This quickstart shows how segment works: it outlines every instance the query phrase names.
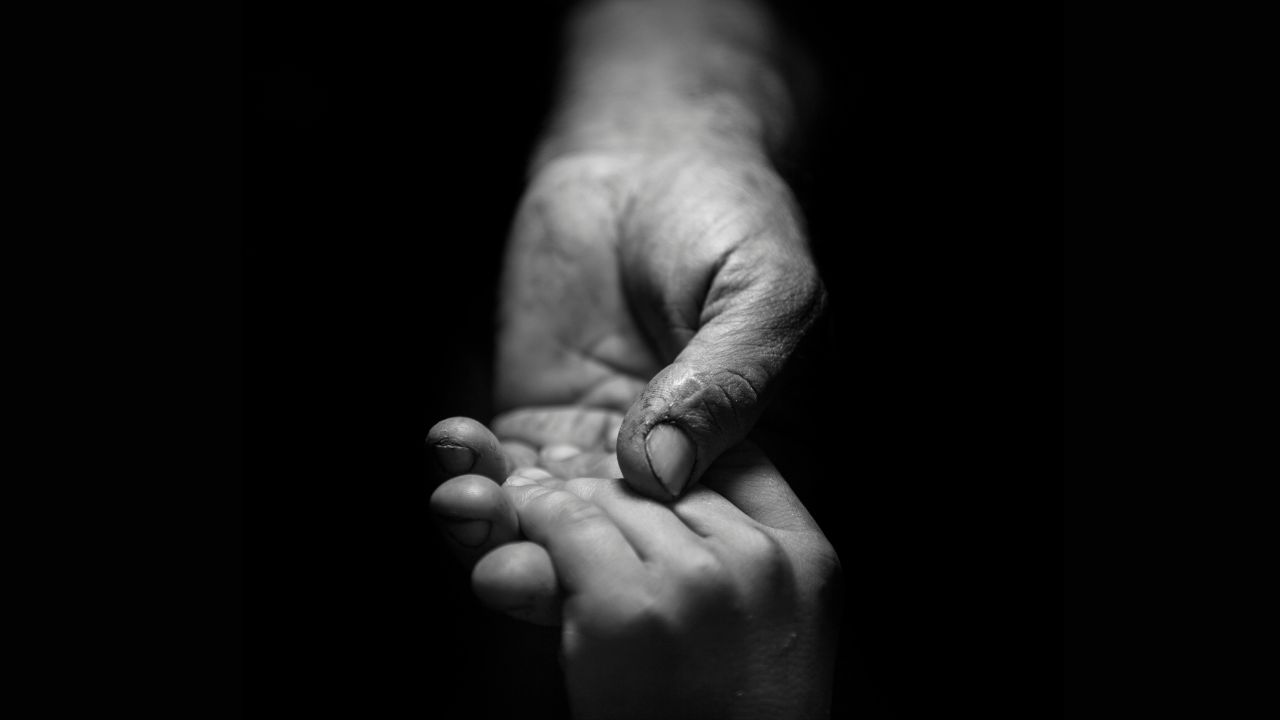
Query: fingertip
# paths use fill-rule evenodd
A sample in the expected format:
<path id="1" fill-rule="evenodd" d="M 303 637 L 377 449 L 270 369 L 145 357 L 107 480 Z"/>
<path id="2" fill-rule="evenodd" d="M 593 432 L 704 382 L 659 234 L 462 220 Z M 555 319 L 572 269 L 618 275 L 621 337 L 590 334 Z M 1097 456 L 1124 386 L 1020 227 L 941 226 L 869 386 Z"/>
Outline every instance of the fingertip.
<path id="1" fill-rule="evenodd" d="M 427 443 L 431 445 L 440 444 L 461 444 L 468 438 L 473 437 L 478 430 L 482 430 L 484 426 L 474 419 L 461 416 L 456 416 L 439 421 L 430 428 L 427 435 Z"/>
<path id="2" fill-rule="evenodd" d="M 647 497 L 663 502 L 670 502 L 674 497 L 654 473 L 646 453 L 644 439 L 642 438 L 637 441 L 620 442 L 618 446 L 617 459 L 623 480 L 633 490 Z"/>
<path id="3" fill-rule="evenodd" d="M 482 423 L 468 417 L 452 417 L 436 423 L 428 432 L 426 441 L 442 476 L 446 478 L 469 473 L 479 474 L 499 482 L 505 477 L 507 470 L 506 454 L 495 435 Z"/>
<path id="4" fill-rule="evenodd" d="M 678 498 L 694 482 L 698 456 L 697 449 L 687 432 L 669 419 L 655 415 L 652 403 L 641 399 L 625 417 L 618 431 L 617 448 L 617 465 L 624 480 L 631 489 L 643 495 L 662 502 L 669 502 Z"/>
<path id="5" fill-rule="evenodd" d="M 696 447 L 691 438 L 675 424 L 663 422 L 652 427 L 645 438 L 645 455 L 652 474 L 672 498 L 678 498 L 690 484 L 696 461 Z"/>
<path id="6" fill-rule="evenodd" d="M 471 448 L 459 445 L 452 445 L 440 443 L 432 446 L 436 460 L 446 477 L 450 477 L 468 473 L 476 464 L 479 454 Z"/>
<path id="7" fill-rule="evenodd" d="M 745 368 L 735 369 L 721 366 L 722 357 L 707 358 L 704 352 L 691 352 L 692 344 L 677 360 L 655 376 L 624 419 L 618 442 L 618 458 L 624 477 L 632 488 L 651 497 L 670 500 L 682 497 L 724 450 L 742 440 L 751 429 L 760 411 L 770 375 L 766 370 Z"/>
<path id="8" fill-rule="evenodd" d="M 450 479 L 435 489 L 430 498 L 430 508 L 433 514 L 463 519 L 493 519 L 494 515 L 501 512 L 507 503 L 497 483 L 487 477 L 475 474 L 468 474 Z"/>
<path id="9" fill-rule="evenodd" d="M 449 518 L 440 518 L 441 527 L 451 538 L 455 542 L 465 548 L 478 548 L 484 546 L 492 535 L 493 523 L 487 520 L 461 520 Z"/>
<path id="10" fill-rule="evenodd" d="M 435 524 L 467 555 L 473 550 L 494 547 L 517 538 L 519 533 L 518 520 L 512 502 L 495 482 L 484 476 L 470 474 L 451 479 L 438 487 L 431 495 L 429 505 Z"/>
<path id="11" fill-rule="evenodd" d="M 479 560 L 472 572 L 472 587 L 476 595 L 485 606 L 518 619 L 542 625 L 560 625 L 560 599 L 558 582 L 552 562 L 546 550 L 540 546 L 530 542 L 514 542 L 498 547 Z"/>

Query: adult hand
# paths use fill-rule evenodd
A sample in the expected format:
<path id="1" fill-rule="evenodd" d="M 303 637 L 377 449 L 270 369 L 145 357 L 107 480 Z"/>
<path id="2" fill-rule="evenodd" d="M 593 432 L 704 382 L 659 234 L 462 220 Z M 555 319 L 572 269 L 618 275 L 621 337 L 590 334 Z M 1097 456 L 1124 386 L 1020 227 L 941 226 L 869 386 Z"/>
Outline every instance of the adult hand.
<path id="1" fill-rule="evenodd" d="M 666 500 L 681 496 L 727 450 L 743 440 L 760 415 L 794 350 L 823 308 L 824 291 L 811 258 L 797 207 L 786 185 L 761 154 L 696 143 L 655 153 L 626 150 L 573 153 L 545 161 L 535 172 L 515 219 L 503 273 L 498 341 L 497 396 L 499 408 L 577 404 L 625 413 L 616 436 L 617 459 L 626 482 L 639 493 Z"/>

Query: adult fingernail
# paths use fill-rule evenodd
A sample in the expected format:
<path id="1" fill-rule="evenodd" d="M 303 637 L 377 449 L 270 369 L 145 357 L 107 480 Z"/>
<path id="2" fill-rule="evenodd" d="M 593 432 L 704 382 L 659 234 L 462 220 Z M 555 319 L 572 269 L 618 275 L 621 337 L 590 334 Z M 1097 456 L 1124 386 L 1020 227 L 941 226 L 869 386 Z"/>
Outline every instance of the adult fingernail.
<path id="1" fill-rule="evenodd" d="M 476 452 L 466 447 L 451 445 L 434 445 L 435 458 L 446 473 L 454 476 L 464 474 L 470 471 L 475 464 L 478 457 Z"/>
<path id="2" fill-rule="evenodd" d="M 694 466 L 695 452 L 693 443 L 683 431 L 671 424 L 663 423 L 652 428 L 646 437 L 645 446 L 647 459 L 652 472 L 667 491 L 674 497 L 679 497 L 689 480 Z"/>
<path id="3" fill-rule="evenodd" d="M 473 548 L 482 545 L 488 538 L 492 528 L 492 523 L 487 520 L 442 520 L 441 525 L 444 531 L 456 542 L 464 547 Z"/>

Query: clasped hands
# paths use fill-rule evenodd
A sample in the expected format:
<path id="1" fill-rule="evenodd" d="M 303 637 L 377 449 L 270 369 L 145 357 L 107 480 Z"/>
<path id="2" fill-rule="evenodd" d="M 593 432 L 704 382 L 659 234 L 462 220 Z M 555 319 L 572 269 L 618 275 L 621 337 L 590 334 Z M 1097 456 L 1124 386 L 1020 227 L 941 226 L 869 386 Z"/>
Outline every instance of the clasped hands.
<path id="1" fill-rule="evenodd" d="M 838 559 L 825 537 L 770 461 L 747 438 L 801 338 L 821 312 L 823 296 L 793 200 L 780 178 L 760 160 L 683 152 L 658 155 L 598 153 L 559 158 L 539 167 L 517 212 L 501 284 L 496 395 L 502 413 L 487 426 L 468 418 L 451 418 L 432 427 L 427 440 L 445 480 L 431 496 L 431 511 L 462 561 L 472 567 L 473 588 L 482 603 L 520 619 L 561 627 L 563 667 L 574 717 L 817 717 L 825 713 L 834 651 Z"/>

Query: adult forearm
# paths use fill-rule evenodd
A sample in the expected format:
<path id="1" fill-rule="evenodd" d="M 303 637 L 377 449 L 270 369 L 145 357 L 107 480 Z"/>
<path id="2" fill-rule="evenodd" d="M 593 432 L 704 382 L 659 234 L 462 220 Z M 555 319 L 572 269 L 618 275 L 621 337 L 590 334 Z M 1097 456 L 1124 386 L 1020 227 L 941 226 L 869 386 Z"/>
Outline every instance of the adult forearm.
<path id="1" fill-rule="evenodd" d="M 535 153 L 535 166 L 559 155 L 600 151 L 649 152 L 683 148 L 716 148 L 775 157 L 787 151 L 797 131 L 799 120 L 800 62 L 763 6 L 749 0 L 611 0 L 585 3 L 570 16 L 566 27 L 564 59 L 557 100 L 542 142 Z"/>

